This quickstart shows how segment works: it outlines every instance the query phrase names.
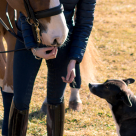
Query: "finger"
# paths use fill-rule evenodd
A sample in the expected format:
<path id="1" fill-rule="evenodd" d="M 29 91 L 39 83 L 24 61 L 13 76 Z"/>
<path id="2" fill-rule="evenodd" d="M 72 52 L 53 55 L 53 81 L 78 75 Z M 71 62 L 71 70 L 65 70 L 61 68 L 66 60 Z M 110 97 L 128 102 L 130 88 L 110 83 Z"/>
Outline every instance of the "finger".
<path id="1" fill-rule="evenodd" d="M 49 57 L 49 59 L 53 59 L 56 58 L 56 54 L 51 54 Z"/>
<path id="2" fill-rule="evenodd" d="M 51 59 L 55 59 L 57 57 L 50 57 L 52 58 L 48 58 Z"/>
<path id="3" fill-rule="evenodd" d="M 63 76 L 62 78 L 63 82 L 68 83 L 70 83 L 69 79 L 68 82 Z"/>
<path id="4" fill-rule="evenodd" d="M 52 58 L 52 56 L 48 54 L 44 54 L 43 57 L 44 59 L 48 60 Z"/>
<path id="5" fill-rule="evenodd" d="M 55 51 L 56 50 L 59 48 L 55 47 Z"/>
<path id="6" fill-rule="evenodd" d="M 70 76 L 69 80 L 64 80 L 64 82 L 68 83 L 72 83 L 73 79 L 74 81 L 75 75 L 73 71 Z"/>
<path id="7" fill-rule="evenodd" d="M 64 83 L 65 82 L 66 82 L 65 78 L 63 77 L 61 77 Z"/>
<path id="8" fill-rule="evenodd" d="M 57 53 L 57 49 L 55 49 L 53 53 L 53 54 L 55 57 L 56 59 Z"/>
<path id="9" fill-rule="evenodd" d="M 51 53 L 52 53 L 52 57 L 56 58 L 57 52 L 57 48 L 54 48 Z"/>
<path id="10" fill-rule="evenodd" d="M 74 76 L 75 78 L 73 71 L 70 76 L 69 83 L 70 83 L 74 80 Z"/>
<path id="11" fill-rule="evenodd" d="M 63 77 L 61 77 L 63 81 L 63 82 L 68 83 L 68 81 L 65 81 L 67 80 Z"/>
<path id="12" fill-rule="evenodd" d="M 50 53 L 51 54 L 55 54 L 55 49 L 54 47 Z"/>
<path id="13" fill-rule="evenodd" d="M 56 49 L 54 47 L 53 51 L 53 55 L 57 54 L 56 53 Z"/>
<path id="14" fill-rule="evenodd" d="M 63 82 L 67 83 L 71 83 L 69 81 L 63 80 Z"/>
<path id="15" fill-rule="evenodd" d="M 54 48 L 54 54 L 56 54 L 56 48 Z"/>
<path id="16" fill-rule="evenodd" d="M 58 49 L 56 46 L 55 54 L 57 55 Z"/>
<path id="17" fill-rule="evenodd" d="M 50 53 L 46 54 L 45 53 L 45 57 L 47 57 L 49 59 L 55 57 L 54 48 Z"/>
<path id="18" fill-rule="evenodd" d="M 51 52 L 51 57 L 56 57 L 56 53 L 55 50 Z"/>
<path id="19" fill-rule="evenodd" d="M 47 47 L 43 49 L 46 51 L 53 50 L 55 48 L 53 47 Z"/>
<path id="20" fill-rule="evenodd" d="M 56 48 L 55 46 L 55 52 L 59 51 L 58 50 L 57 46 Z"/>
<path id="21" fill-rule="evenodd" d="M 66 81 L 68 81 L 70 77 L 70 73 L 72 72 L 68 72 L 66 77 Z"/>
<path id="22" fill-rule="evenodd" d="M 55 57 L 46 57 L 48 56 L 44 57 L 44 59 L 48 60 L 55 59 Z"/>
<path id="23" fill-rule="evenodd" d="M 62 77 L 61 76 L 62 80 L 66 80 L 64 79 L 66 78 Z"/>

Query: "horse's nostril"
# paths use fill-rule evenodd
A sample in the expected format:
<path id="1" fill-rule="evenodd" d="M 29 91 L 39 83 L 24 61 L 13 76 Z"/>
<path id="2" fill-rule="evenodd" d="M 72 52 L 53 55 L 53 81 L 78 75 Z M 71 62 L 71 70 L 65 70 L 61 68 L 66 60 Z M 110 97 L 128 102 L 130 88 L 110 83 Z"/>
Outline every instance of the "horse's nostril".
<path id="1" fill-rule="evenodd" d="M 54 45 L 58 44 L 57 39 L 54 39 L 53 43 L 51 44 Z"/>
<path id="2" fill-rule="evenodd" d="M 60 45 L 61 47 L 61 43 L 59 43 L 57 38 L 55 39 L 54 39 L 53 43 L 51 45 L 59 47 Z"/>

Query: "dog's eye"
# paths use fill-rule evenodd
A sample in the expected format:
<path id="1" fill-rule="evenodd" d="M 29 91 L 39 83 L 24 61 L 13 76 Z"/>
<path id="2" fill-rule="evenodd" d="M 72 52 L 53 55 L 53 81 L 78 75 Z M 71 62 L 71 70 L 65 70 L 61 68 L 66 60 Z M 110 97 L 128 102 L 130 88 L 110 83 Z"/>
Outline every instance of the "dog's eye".
<path id="1" fill-rule="evenodd" d="M 107 85 L 105 85 L 105 88 L 108 89 L 110 87 Z"/>

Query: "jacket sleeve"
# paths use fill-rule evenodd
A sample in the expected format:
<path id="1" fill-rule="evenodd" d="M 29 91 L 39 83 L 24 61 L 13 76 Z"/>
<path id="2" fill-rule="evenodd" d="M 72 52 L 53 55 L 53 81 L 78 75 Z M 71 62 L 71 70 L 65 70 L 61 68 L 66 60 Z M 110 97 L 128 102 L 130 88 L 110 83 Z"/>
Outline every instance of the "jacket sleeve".
<path id="1" fill-rule="evenodd" d="M 22 35 L 23 35 L 24 43 L 26 47 L 28 50 L 32 48 L 36 48 L 37 46 L 37 44 L 34 38 L 32 29 L 31 24 L 30 26 L 26 20 L 26 18 L 21 12 L 20 14 L 21 27 Z"/>
<path id="2" fill-rule="evenodd" d="M 77 3 L 77 8 L 75 24 L 72 37 L 72 41 L 71 45 L 70 54 L 69 53 L 70 60 L 73 59 L 77 61 L 77 63 L 80 63 L 82 61 L 84 53 L 86 49 L 86 47 L 88 40 L 89 37 L 93 26 L 94 14 L 95 7 L 96 1 L 97 0 L 79 0 L 78 5 Z"/>

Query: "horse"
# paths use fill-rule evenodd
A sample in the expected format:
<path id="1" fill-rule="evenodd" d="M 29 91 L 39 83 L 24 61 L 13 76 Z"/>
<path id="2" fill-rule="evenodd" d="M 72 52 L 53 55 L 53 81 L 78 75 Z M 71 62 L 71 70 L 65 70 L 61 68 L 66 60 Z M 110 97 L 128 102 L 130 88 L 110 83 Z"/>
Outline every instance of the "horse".
<path id="1" fill-rule="evenodd" d="M 0 86 L 2 86 L 4 92 L 13 93 L 13 59 L 14 53 L 12 52 L 13 53 L 8 53 L 7 56 L 4 54 L 0 54 Z M 94 62 L 94 61 L 96 58 L 96 50 L 91 42 L 89 42 L 82 62 L 80 68 L 81 66 L 81 71 L 82 79 L 87 79 L 87 77 L 89 77 L 89 81 L 95 81 L 94 72 L 93 66 L 95 65 Z M 25 4 L 23 4 L 23 0 L 18 0 L 16 4 L 14 1 L 15 0 L 6 0 L 8 1 L 2 0 L 0 7 L 0 16 L 8 26 L 9 27 L 10 27 L 7 19 L 5 14 L 6 8 L 7 2 L 8 2 L 9 3 L 9 7 L 8 9 L 10 18 L 14 28 L 14 31 L 17 32 L 17 28 L 15 27 L 14 18 L 14 9 L 17 9 L 18 13 L 18 18 L 19 16 L 19 11 L 21 11 L 26 17 L 27 15 L 27 14 L 25 10 L 25 7 L 21 6 Z M 16 41 L 16 38 L 12 35 L 0 24 L 0 49 L 1 51 L 5 50 L 4 47 L 4 43 L 3 39 L 4 37 L 6 44 L 7 42 L 7 50 L 14 50 Z M 49 18 L 47 19 L 39 19 L 39 23 L 40 22 L 43 24 L 44 28 L 49 27 L 48 29 L 52 29 L 52 25 L 50 23 L 47 27 L 46 24 L 49 20 L 54 20 Z M 53 7 L 59 4 L 59 1 L 57 0 L 50 0 L 50 7 L 48 3 L 48 7 L 52 8 Z M 46 97 L 41 107 L 41 111 L 46 113 L 47 98 Z M 30 0 L 30 3 L 35 10 L 35 12 L 39 10 L 36 6 L 38 4 L 37 1 L 33 2 L 34 1 Z M 76 110 L 78 105 L 75 103 L 72 104 L 74 105 L 69 105 L 70 108 L 74 110 Z M 55 27 L 59 28 L 64 29 L 65 33 L 67 33 L 67 31 L 66 27 L 65 29 L 63 28 L 67 26 L 60 24 L 60 27 L 58 25 Z M 43 38 L 44 36 L 46 37 L 42 39 L 47 39 L 48 41 L 47 45 L 49 45 L 49 41 L 51 41 L 47 35 L 46 34 L 42 34 Z M 70 101 L 71 97 L 80 97 L 79 95 L 77 96 L 77 94 L 72 94 L 72 91 L 69 99 Z M 58 18 L 63 18 L 63 22 L 65 23 L 63 16 L 62 15 Z M 42 41 L 45 42 L 42 44 L 46 44 L 46 41 Z M 37 4 L 35 5 L 32 5 L 36 2 Z M 65 34 L 65 38 L 66 36 L 68 34 Z M 42 6 L 43 10 L 45 9 Z M 57 28 L 56 33 L 58 30 Z M 80 107 L 77 108 L 81 109 Z M 47 2 L 48 1 L 44 2 L 47 3 Z M 66 39 L 64 38 L 63 38 L 64 40 Z M 52 42 L 54 40 L 53 38 Z M 74 95 L 76 96 L 71 96 Z M 72 106 L 75 105 L 74 107 Z"/>

